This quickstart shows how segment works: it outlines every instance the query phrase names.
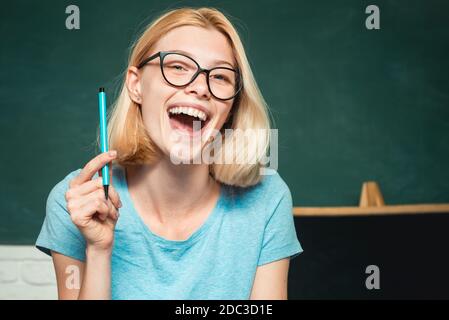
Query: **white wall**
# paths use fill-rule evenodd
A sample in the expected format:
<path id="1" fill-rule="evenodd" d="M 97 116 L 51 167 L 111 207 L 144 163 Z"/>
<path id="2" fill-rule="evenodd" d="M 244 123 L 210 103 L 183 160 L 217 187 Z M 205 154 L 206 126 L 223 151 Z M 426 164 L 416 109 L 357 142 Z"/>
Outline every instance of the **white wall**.
<path id="1" fill-rule="evenodd" d="M 38 250 L 33 246 L 22 246 L 0 245 L 0 299 L 57 299 L 57 294 L 55 274 L 51 258 Z"/>

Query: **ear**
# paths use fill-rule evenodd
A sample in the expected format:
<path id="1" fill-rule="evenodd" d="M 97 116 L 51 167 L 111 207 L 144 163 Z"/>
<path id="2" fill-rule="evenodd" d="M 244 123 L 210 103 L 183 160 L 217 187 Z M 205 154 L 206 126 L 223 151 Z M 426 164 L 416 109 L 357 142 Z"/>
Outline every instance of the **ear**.
<path id="1" fill-rule="evenodd" d="M 135 66 L 132 66 L 128 68 L 126 78 L 126 85 L 128 92 L 128 94 L 132 101 L 133 101 L 138 104 L 142 104 L 141 87 L 141 75 L 139 71 Z"/>

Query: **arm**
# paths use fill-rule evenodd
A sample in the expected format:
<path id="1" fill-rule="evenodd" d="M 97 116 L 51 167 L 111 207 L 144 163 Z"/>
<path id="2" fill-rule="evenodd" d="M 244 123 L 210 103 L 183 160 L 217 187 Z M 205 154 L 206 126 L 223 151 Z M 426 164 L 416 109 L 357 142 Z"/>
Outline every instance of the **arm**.
<path id="1" fill-rule="evenodd" d="M 52 255 L 54 263 L 57 280 L 59 299 L 111 299 L 111 259 L 115 227 L 119 214 L 118 209 L 121 205 L 119 196 L 111 183 L 109 187 L 109 198 L 106 200 L 101 177 L 93 179 L 96 172 L 101 172 L 101 168 L 117 156 L 116 152 L 105 152 L 92 159 L 68 184 L 68 189 L 65 193 L 65 203 L 59 204 L 56 209 L 47 211 L 55 215 L 62 205 L 70 215 L 70 219 L 84 238 L 86 245 L 80 246 L 79 239 L 73 240 L 78 242 L 78 250 L 85 250 L 85 263 L 56 252 L 52 251 Z M 112 165 L 109 169 L 110 180 L 112 181 Z M 60 216 L 67 218 L 64 212 Z M 66 221 L 65 229 L 70 222 Z"/>
<path id="2" fill-rule="evenodd" d="M 287 300 L 287 284 L 288 280 L 289 258 L 279 260 L 260 266 L 257 268 L 252 290 L 250 297 L 251 300 Z"/>
<path id="3" fill-rule="evenodd" d="M 99 251 L 87 248 L 86 253 L 86 263 L 77 260 L 52 251 L 53 261 L 57 280 L 58 294 L 59 299 L 63 300 L 70 299 L 76 300 L 89 299 L 111 299 L 111 253 L 109 250 Z"/>

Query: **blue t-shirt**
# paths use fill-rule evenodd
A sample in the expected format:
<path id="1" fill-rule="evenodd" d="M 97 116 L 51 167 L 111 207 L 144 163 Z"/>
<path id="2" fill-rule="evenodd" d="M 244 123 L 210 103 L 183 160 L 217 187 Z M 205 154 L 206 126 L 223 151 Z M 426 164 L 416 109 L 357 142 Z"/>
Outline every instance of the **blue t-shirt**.
<path id="1" fill-rule="evenodd" d="M 122 166 L 114 165 L 112 182 L 119 195 L 123 205 L 120 209 L 120 216 L 117 222 L 111 261 L 112 275 L 112 299 L 249 299 L 257 267 L 287 257 L 293 258 L 303 251 L 296 234 L 292 210 L 292 200 L 290 190 L 276 171 L 273 175 L 266 175 L 258 185 L 246 188 L 233 187 L 222 184 L 219 198 L 213 210 L 205 221 L 187 240 L 181 241 L 168 240 L 152 232 L 143 221 L 137 212 L 129 195 L 125 172 Z M 70 180 L 82 170 L 78 169 L 69 174 L 52 189 L 47 199 L 45 220 L 36 243 L 37 248 L 50 255 L 51 250 L 81 261 L 85 261 L 85 241 L 81 233 L 72 222 L 66 207 L 65 193 Z"/>

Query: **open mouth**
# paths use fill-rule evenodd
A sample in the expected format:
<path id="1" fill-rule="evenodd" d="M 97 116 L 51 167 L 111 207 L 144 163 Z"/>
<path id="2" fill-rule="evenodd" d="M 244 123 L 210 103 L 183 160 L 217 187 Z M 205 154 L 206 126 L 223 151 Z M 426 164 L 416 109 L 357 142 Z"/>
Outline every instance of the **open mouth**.
<path id="1" fill-rule="evenodd" d="M 209 116 L 207 113 L 192 107 L 184 106 L 174 105 L 167 110 L 170 124 L 172 128 L 184 131 L 191 135 L 199 133 L 206 127 L 209 121 Z"/>

